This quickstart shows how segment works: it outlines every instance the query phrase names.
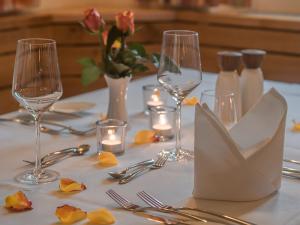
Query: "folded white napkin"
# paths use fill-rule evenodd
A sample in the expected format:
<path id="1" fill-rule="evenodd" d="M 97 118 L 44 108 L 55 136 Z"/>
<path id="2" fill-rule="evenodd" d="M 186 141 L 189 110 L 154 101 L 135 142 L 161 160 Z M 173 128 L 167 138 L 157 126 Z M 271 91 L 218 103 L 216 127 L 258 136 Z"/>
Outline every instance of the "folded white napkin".
<path id="1" fill-rule="evenodd" d="M 251 201 L 266 197 L 280 188 L 284 141 L 287 104 L 285 100 L 274 88 L 267 92 L 254 107 L 228 132 L 224 126 L 206 105 L 200 106 L 199 103 L 196 107 L 195 122 L 195 145 L 194 190 L 193 195 L 197 198 L 201 198 L 218 200 L 241 201 Z"/>

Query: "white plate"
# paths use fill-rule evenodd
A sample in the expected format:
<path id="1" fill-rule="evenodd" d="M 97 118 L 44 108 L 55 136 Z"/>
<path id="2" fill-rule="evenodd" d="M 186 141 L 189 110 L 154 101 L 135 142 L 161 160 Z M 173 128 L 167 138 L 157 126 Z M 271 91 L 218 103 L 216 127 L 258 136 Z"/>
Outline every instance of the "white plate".
<path id="1" fill-rule="evenodd" d="M 72 113 L 81 112 L 92 108 L 96 105 L 95 103 L 87 102 L 56 102 L 55 104 L 51 106 L 50 110 L 66 113 Z"/>

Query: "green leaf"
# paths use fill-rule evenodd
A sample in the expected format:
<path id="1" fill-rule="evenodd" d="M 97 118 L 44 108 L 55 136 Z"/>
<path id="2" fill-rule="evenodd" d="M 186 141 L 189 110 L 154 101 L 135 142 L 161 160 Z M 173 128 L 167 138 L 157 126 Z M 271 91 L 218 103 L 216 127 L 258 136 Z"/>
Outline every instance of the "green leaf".
<path id="1" fill-rule="evenodd" d="M 149 68 L 143 64 L 135 64 L 132 69 L 134 73 L 141 72 L 145 72 L 145 71 L 149 70 Z"/>
<path id="2" fill-rule="evenodd" d="M 84 86 L 86 86 L 96 81 L 103 72 L 97 65 L 93 65 L 91 66 L 87 66 L 82 70 L 82 74 L 81 81 Z"/>
<path id="3" fill-rule="evenodd" d="M 143 45 L 138 43 L 131 43 L 128 47 L 131 51 L 138 55 L 142 57 L 146 57 L 147 56 L 146 51 Z"/>
<path id="4" fill-rule="evenodd" d="M 152 63 L 156 66 L 154 67 L 157 67 L 158 69 L 160 62 L 160 54 L 158 53 L 153 53 L 151 56 Z"/>
<path id="5" fill-rule="evenodd" d="M 132 66 L 136 63 L 137 57 L 136 59 L 136 55 L 133 54 L 130 50 L 126 49 L 123 50 L 125 51 L 120 52 L 121 56 L 121 59 L 123 63 L 131 67 Z"/>
<path id="6" fill-rule="evenodd" d="M 96 65 L 95 61 L 93 59 L 86 57 L 79 59 L 78 62 L 80 64 L 84 67 L 87 67 Z"/>

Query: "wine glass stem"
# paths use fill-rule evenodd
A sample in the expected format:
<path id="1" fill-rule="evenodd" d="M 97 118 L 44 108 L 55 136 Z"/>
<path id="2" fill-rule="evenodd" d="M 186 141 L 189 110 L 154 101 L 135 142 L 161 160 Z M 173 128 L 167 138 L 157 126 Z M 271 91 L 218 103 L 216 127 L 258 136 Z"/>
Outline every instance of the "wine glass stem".
<path id="1" fill-rule="evenodd" d="M 35 167 L 33 173 L 36 178 L 38 178 L 42 172 L 41 163 L 41 159 L 40 142 L 40 118 L 39 115 L 36 119 L 35 117 L 35 123 L 36 135 L 35 158 Z"/>
<path id="2" fill-rule="evenodd" d="M 177 107 L 176 114 L 176 155 L 179 155 L 180 154 L 181 146 L 181 101 L 177 101 L 176 104 L 176 109 Z"/>

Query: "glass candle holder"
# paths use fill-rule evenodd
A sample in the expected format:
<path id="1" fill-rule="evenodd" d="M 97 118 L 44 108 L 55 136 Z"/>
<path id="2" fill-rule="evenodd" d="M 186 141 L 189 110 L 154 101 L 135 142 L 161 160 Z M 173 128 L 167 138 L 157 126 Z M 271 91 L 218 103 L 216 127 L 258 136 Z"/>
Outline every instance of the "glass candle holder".
<path id="1" fill-rule="evenodd" d="M 127 123 L 126 122 L 114 119 L 108 119 L 106 120 L 98 121 L 96 122 L 97 134 L 97 152 L 99 155 L 100 151 L 106 151 L 111 152 L 115 154 L 120 154 L 124 153 L 125 149 L 125 140 Z"/>
<path id="2" fill-rule="evenodd" d="M 174 136 L 174 132 L 176 120 L 176 109 L 175 107 L 165 106 L 158 106 L 156 107 L 151 107 L 150 110 L 150 126 L 156 133 L 156 134 L 160 141 L 166 141 L 172 139 Z"/>
<path id="3" fill-rule="evenodd" d="M 143 87 L 143 97 L 144 111 L 146 115 L 149 115 L 150 108 L 153 107 L 164 105 L 164 104 L 166 101 L 166 97 L 164 94 L 164 90 L 158 85 L 146 85 L 144 86 Z"/>

